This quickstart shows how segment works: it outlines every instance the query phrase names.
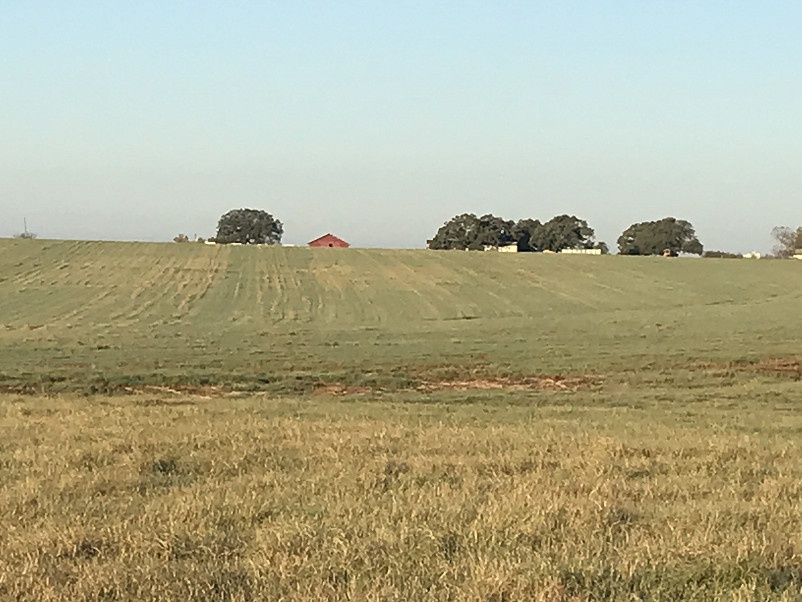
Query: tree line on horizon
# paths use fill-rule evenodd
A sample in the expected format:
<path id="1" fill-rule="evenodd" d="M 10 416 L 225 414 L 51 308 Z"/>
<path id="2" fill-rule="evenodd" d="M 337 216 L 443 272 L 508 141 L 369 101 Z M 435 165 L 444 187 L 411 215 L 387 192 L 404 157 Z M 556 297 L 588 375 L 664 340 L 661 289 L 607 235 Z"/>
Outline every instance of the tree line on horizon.
<path id="1" fill-rule="evenodd" d="M 608 245 L 595 239 L 595 231 L 587 222 L 573 215 L 558 215 L 545 222 L 529 218 L 512 221 L 490 214 L 480 216 L 470 213 L 463 213 L 448 220 L 427 243 L 427 248 L 435 250 L 482 250 L 486 248 L 516 245 L 519 252 L 559 252 L 566 249 L 600 249 L 602 253 L 609 253 Z M 631 255 L 693 254 L 713 257 L 739 257 L 740 255 L 718 251 L 705 251 L 690 222 L 672 217 L 666 217 L 659 220 L 639 222 L 630 225 L 617 239 L 618 254 Z M 221 244 L 235 243 L 246 244 L 280 244 L 284 231 L 282 222 L 266 211 L 254 209 L 233 209 L 220 217 L 215 237 L 208 240 Z M 771 231 L 776 243 L 774 257 L 789 257 L 802 248 L 802 226 L 795 229 L 779 225 Z M 173 239 L 177 242 L 188 242 L 189 238 L 182 233 Z"/>
<path id="2" fill-rule="evenodd" d="M 489 247 L 502 247 L 515 244 L 519 252 L 558 252 L 568 249 L 600 249 L 602 253 L 610 252 L 605 242 L 595 242 L 595 232 L 586 221 L 572 215 L 559 215 L 544 223 L 536 219 L 521 219 L 516 222 L 489 214 L 478 217 L 474 214 L 466 213 L 454 217 L 443 225 L 427 244 L 430 249 L 482 250 Z M 702 254 L 703 248 L 690 222 L 669 217 L 660 220 L 635 223 L 625 230 L 617 241 L 618 253 L 629 255 L 649 255 L 669 253 L 674 256 L 681 253 Z"/>
<path id="3" fill-rule="evenodd" d="M 595 248 L 594 232 L 585 221 L 573 216 L 565 215 L 557 216 L 543 224 L 538 219 L 521 219 L 516 222 L 489 214 L 479 217 L 471 213 L 466 213 L 454 217 L 443 225 L 432 239 L 427 242 L 428 249 L 438 250 L 482 250 L 487 247 L 501 247 L 516 244 L 519 251 L 535 252 L 548 250 L 559 251 L 565 248 Z M 600 243 L 602 250 L 606 250 L 604 243 Z"/>

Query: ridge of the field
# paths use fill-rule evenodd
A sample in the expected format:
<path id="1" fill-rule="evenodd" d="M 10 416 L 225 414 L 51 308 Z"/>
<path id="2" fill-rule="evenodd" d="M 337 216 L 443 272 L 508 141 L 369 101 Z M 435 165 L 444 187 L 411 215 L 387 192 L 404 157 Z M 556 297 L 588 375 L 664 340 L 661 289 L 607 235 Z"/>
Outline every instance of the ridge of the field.
<path id="1" fill-rule="evenodd" d="M 190 386 L 305 391 L 322 383 L 379 388 L 413 387 L 432 377 L 457 379 L 466 371 L 491 377 L 586 374 L 683 367 L 708 362 L 756 361 L 798 353 L 802 330 L 802 263 L 792 261 L 638 258 L 634 257 L 446 252 L 380 249 L 334 249 L 158 243 L 22 240 L 0 239 L 0 387 L 44 391 L 133 389 L 148 386 Z"/>

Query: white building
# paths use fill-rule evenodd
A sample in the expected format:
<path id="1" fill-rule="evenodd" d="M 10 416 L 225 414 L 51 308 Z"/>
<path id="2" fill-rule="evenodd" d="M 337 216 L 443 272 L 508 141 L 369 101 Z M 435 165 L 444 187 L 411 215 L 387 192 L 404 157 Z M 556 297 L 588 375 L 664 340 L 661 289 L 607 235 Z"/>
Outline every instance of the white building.
<path id="1" fill-rule="evenodd" d="M 517 243 L 506 245 L 497 246 L 495 245 L 484 245 L 483 250 L 487 252 L 492 251 L 508 253 L 518 253 L 518 248 Z"/>
<path id="2" fill-rule="evenodd" d="M 574 254 L 597 255 L 602 255 L 602 250 L 598 248 L 587 249 L 585 248 L 567 248 L 561 250 L 560 253 L 567 254 Z"/>

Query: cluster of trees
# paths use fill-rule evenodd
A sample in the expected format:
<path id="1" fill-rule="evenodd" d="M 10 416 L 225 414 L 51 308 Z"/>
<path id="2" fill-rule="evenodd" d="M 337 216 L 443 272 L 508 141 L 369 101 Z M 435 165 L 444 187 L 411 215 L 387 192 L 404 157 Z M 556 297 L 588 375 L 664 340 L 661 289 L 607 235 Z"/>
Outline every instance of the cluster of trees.
<path id="1" fill-rule="evenodd" d="M 557 216 L 544 223 L 536 219 L 521 219 L 516 222 L 489 214 L 478 217 L 474 214 L 467 213 L 456 216 L 444 224 L 427 244 L 430 249 L 482 250 L 486 247 L 497 247 L 516 244 L 519 251 L 559 251 L 566 248 L 590 248 L 599 247 L 606 253 L 606 245 L 594 243 L 594 230 L 588 226 L 587 222 L 574 216 L 564 215 Z"/>
<path id="2" fill-rule="evenodd" d="M 544 223 L 534 219 L 524 219 L 514 222 L 489 214 L 479 217 L 473 214 L 463 214 L 454 217 L 443 225 L 428 243 L 429 249 L 481 250 L 489 246 L 494 247 L 516 244 L 519 251 L 561 251 L 565 249 L 583 249 L 600 248 L 604 254 L 608 252 L 605 242 L 594 242 L 595 233 L 586 221 L 572 215 L 559 215 Z M 635 223 L 625 230 L 617 240 L 619 253 L 631 255 L 679 254 L 683 253 L 702 254 L 703 248 L 690 222 L 670 217 L 661 220 Z"/>

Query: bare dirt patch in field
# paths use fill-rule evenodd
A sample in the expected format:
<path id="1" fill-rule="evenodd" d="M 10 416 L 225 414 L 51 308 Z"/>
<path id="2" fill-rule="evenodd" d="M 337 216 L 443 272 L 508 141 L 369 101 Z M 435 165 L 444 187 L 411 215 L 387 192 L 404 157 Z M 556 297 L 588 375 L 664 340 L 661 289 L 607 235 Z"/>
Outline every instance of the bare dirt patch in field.
<path id="1" fill-rule="evenodd" d="M 549 374 L 545 373 L 525 374 L 499 374 L 499 367 L 491 365 L 462 366 L 456 365 L 437 365 L 423 368 L 412 372 L 417 385 L 411 388 L 416 391 L 425 392 L 446 391 L 499 390 L 522 391 L 526 390 L 555 391 L 573 390 L 600 385 L 604 379 L 601 374 L 581 373 Z"/>
<path id="2" fill-rule="evenodd" d="M 224 392 L 221 387 L 213 386 L 199 386 L 179 385 L 171 386 L 149 385 L 141 385 L 137 386 L 128 386 L 122 387 L 122 392 L 131 395 L 154 394 L 181 395 L 188 395 L 211 398 L 212 397 L 222 396 Z"/>
<path id="3" fill-rule="evenodd" d="M 343 383 L 337 382 L 322 382 L 315 385 L 313 392 L 313 394 L 317 395 L 338 396 L 355 395 L 368 393 L 372 391 L 369 387 L 349 386 Z"/>
<path id="4" fill-rule="evenodd" d="M 797 380 L 802 379 L 802 356 L 788 356 L 784 357 L 770 358 L 759 361 L 749 367 L 755 371 L 790 376 Z"/>
<path id="5" fill-rule="evenodd" d="M 420 393 L 433 393 L 439 391 L 473 391 L 477 390 L 530 391 L 571 391 L 601 384 L 602 376 L 595 374 L 540 374 L 525 376 L 484 376 L 466 374 L 458 377 L 440 378 L 418 378 L 414 386 L 394 388 L 396 391 L 412 391 Z M 313 395 L 326 395 L 336 397 L 350 395 L 361 395 L 392 390 L 393 388 L 356 386 L 350 385 L 340 382 L 319 382 L 313 390 Z"/>
<path id="6" fill-rule="evenodd" d="M 6 385 L 0 386 L 0 394 L 27 395 L 36 395 L 42 393 L 41 387 L 31 384 L 19 384 L 17 385 Z"/>
<path id="7" fill-rule="evenodd" d="M 434 381 L 421 383 L 415 390 L 426 392 L 449 390 L 456 391 L 481 390 L 491 390 L 495 389 L 519 391 L 524 390 L 558 391 L 571 390 L 592 386 L 601 382 L 601 377 L 597 375 L 573 374 L 575 375 L 535 375 L 520 377 L 492 377 Z"/>
<path id="8" fill-rule="evenodd" d="M 130 386 L 123 387 L 121 392 L 131 395 L 156 394 L 175 396 L 192 396 L 198 398 L 209 399 L 221 397 L 231 398 L 232 397 L 245 397 L 251 393 L 244 391 L 231 390 L 221 386 L 209 385 L 179 385 L 172 386 L 142 385 L 134 387 Z"/>

